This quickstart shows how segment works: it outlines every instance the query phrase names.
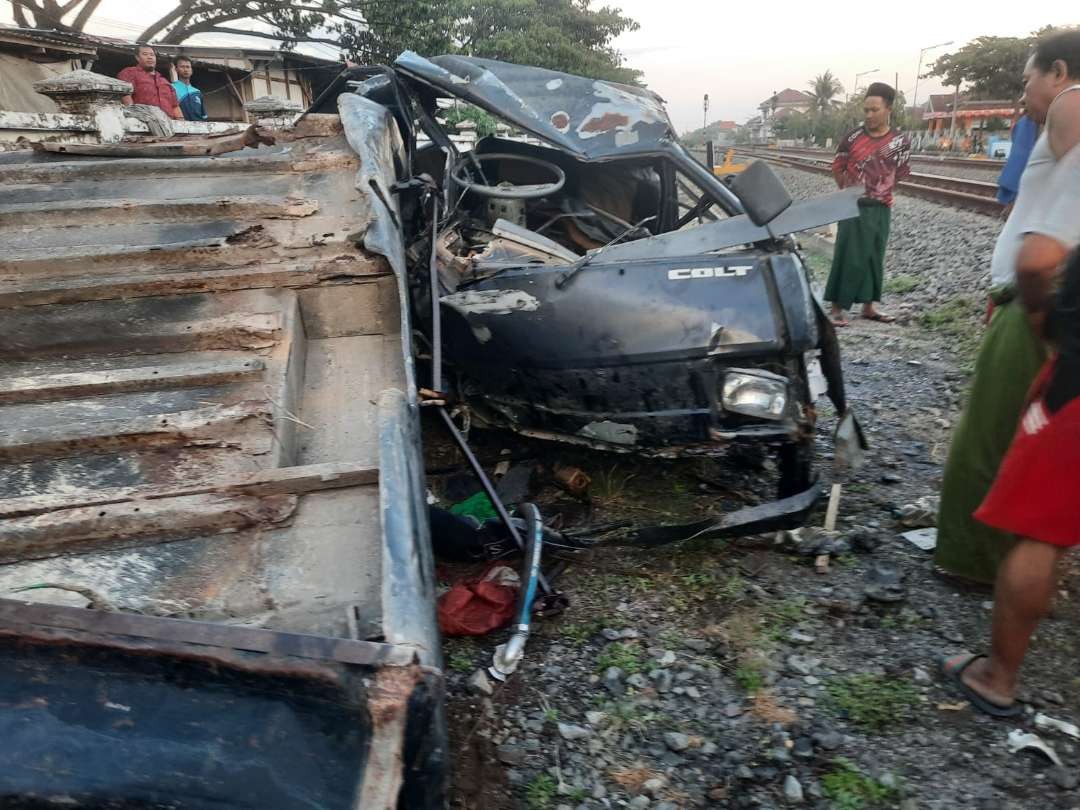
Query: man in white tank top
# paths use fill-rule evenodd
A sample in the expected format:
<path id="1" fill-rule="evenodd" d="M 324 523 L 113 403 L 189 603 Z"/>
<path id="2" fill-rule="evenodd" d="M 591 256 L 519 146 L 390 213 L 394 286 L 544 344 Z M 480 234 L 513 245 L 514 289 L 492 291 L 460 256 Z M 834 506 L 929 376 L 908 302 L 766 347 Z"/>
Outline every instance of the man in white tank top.
<path id="1" fill-rule="evenodd" d="M 990 425 L 1003 395 L 1018 384 L 1003 371 L 1011 367 L 1009 353 L 1025 332 L 1042 341 L 1045 319 L 1066 261 L 1080 242 L 1080 29 L 1062 31 L 1040 41 L 1025 70 L 1025 98 L 1032 117 L 1046 124 L 1023 175 L 1015 208 L 995 247 L 992 270 L 995 283 L 1014 287 L 1016 297 L 1002 306 L 987 331 L 969 403 L 954 439 L 939 518 L 955 529 L 960 525 L 944 498 L 964 473 L 982 474 L 986 469 L 964 459 L 980 460 L 975 434 L 960 436 L 967 423 Z M 988 524 L 1017 534 L 1006 535 L 1011 547 L 997 569 L 990 655 L 958 655 L 941 661 L 941 671 L 978 709 L 995 716 L 1011 716 L 1021 713 L 1015 698 L 1018 674 L 1034 630 L 1048 610 L 1056 588 L 1056 566 L 1064 550 L 1080 537 L 1080 508 L 1055 512 L 1048 499 L 1040 507 L 1025 496 L 1025 519 L 1017 522 L 1017 493 L 995 490 L 997 510 L 987 508 L 993 499 L 986 499 L 979 514 Z M 1013 465 L 1002 486 L 1038 491 Z M 1012 420 L 1012 430 L 1017 436 L 1043 426 L 1022 423 L 1023 400 Z M 1071 484 L 1057 477 L 1053 486 L 1071 488 Z M 1044 512 L 1054 512 L 1056 522 L 1048 532 L 1050 520 Z M 1041 523 L 1031 522 L 1030 514 L 1039 514 Z M 1076 302 L 1069 302 L 1068 312 L 1076 312 Z M 986 436 L 983 441 L 998 441 L 998 436 Z M 958 485 L 952 494 L 964 495 Z M 1020 380 L 1026 389 L 1033 381 Z M 1012 511 L 999 505 L 1008 502 Z"/>

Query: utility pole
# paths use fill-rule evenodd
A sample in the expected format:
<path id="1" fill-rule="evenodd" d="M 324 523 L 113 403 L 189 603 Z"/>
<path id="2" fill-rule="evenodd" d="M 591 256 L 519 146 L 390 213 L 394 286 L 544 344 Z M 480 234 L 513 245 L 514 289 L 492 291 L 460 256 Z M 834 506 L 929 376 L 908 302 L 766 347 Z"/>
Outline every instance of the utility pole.
<path id="1" fill-rule="evenodd" d="M 957 111 L 959 90 L 960 85 L 958 82 L 954 90 L 954 97 L 952 107 L 950 130 L 950 149 L 954 149 L 955 145 L 956 115 Z"/>
<path id="2" fill-rule="evenodd" d="M 852 93 L 853 98 L 857 96 L 858 92 L 858 82 L 859 78 L 878 72 L 881 69 L 872 69 L 861 73 L 857 73 L 854 81 Z"/>
<path id="3" fill-rule="evenodd" d="M 704 93 L 703 108 L 704 111 L 703 116 L 703 129 L 707 128 L 708 122 L 709 99 L 709 95 Z"/>
<path id="4" fill-rule="evenodd" d="M 926 52 L 951 45 L 954 41 L 949 41 L 926 47 L 920 50 L 916 75 L 916 82 L 911 105 L 913 109 L 917 106 L 919 83 L 923 58 Z"/>

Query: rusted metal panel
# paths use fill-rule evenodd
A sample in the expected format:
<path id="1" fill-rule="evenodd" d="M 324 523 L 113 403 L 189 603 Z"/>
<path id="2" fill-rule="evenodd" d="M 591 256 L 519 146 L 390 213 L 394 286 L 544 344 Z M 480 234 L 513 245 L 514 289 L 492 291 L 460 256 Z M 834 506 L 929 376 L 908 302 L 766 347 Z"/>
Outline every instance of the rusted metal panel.
<path id="1" fill-rule="evenodd" d="M 550 70 L 464 56 L 440 56 L 429 60 L 411 52 L 405 52 L 394 63 L 401 72 L 474 104 L 575 155 L 594 160 L 637 154 L 654 154 L 662 150 L 666 141 L 675 139 L 674 129 L 659 96 L 643 88 L 584 78 Z"/>
<path id="2" fill-rule="evenodd" d="M 382 448 L 418 439 L 414 404 L 380 421 L 375 403 L 387 389 L 415 404 L 402 279 L 387 256 L 401 240 L 393 216 L 385 227 L 386 253 L 357 243 L 382 213 L 355 183 L 363 155 L 351 148 L 336 116 L 312 116 L 294 131 L 275 133 L 277 144 L 209 156 L 134 157 L 133 150 L 172 148 L 173 141 L 108 148 L 109 156 L 78 157 L 46 151 L 0 154 L 0 334 L 0 652 L 8 663 L 0 679 L 0 803 L 59 797 L 78 806 L 263 807 L 438 807 L 444 795 L 445 746 L 432 578 L 422 487 L 411 446 L 407 469 Z M 388 190 L 393 183 L 392 162 L 367 167 Z M 236 140 L 227 136 L 180 148 L 181 155 Z M 385 128 L 369 137 L 381 152 L 392 140 Z M 405 532 L 394 522 L 402 509 L 411 516 Z M 390 605 L 383 579 L 397 583 Z"/>

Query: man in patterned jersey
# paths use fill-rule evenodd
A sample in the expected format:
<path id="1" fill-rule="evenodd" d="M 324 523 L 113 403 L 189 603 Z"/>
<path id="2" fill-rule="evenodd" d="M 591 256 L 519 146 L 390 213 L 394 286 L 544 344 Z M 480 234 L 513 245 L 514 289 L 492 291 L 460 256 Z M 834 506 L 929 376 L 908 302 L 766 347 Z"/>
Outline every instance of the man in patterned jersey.
<path id="1" fill-rule="evenodd" d="M 859 218 L 840 222 L 831 270 L 824 297 L 832 303 L 832 320 L 838 326 L 847 326 L 846 311 L 855 303 L 862 303 L 862 318 L 886 322 L 894 320 L 874 307 L 882 295 L 885 248 L 888 240 L 893 192 L 896 183 L 909 174 L 910 140 L 898 130 L 891 127 L 891 113 L 896 91 L 887 84 L 875 82 L 868 88 L 864 102 L 864 124 L 846 135 L 841 141 L 832 165 L 833 176 L 840 188 L 862 186 L 865 192 L 859 201 Z"/>

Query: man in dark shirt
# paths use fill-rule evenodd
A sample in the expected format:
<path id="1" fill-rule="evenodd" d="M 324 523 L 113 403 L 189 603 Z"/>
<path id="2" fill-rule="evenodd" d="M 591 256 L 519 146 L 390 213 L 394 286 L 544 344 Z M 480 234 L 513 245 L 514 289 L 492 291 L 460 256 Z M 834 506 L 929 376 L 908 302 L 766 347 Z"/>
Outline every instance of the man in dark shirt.
<path id="1" fill-rule="evenodd" d="M 167 79 L 156 71 L 156 54 L 152 46 L 146 45 L 139 45 L 136 52 L 136 65 L 130 66 L 120 71 L 117 78 L 133 85 L 133 94 L 123 97 L 123 104 L 144 104 L 161 108 L 170 118 L 177 119 L 183 118 L 174 89 Z"/>

